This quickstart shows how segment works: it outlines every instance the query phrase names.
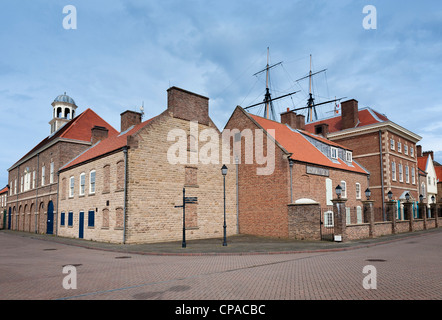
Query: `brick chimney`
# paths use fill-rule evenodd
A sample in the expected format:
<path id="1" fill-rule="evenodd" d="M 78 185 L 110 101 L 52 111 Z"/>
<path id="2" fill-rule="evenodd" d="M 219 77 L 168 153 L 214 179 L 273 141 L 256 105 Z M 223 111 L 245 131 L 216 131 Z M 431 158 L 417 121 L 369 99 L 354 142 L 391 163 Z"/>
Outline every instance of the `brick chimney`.
<path id="1" fill-rule="evenodd" d="M 416 145 L 417 158 L 418 157 L 422 157 L 422 146 L 420 145 Z"/>
<path id="2" fill-rule="evenodd" d="M 209 103 L 209 98 L 175 87 L 172 87 L 167 90 L 168 94 L 168 110 L 172 113 L 173 117 L 178 118 L 185 120 L 192 121 L 196 121 L 201 124 L 209 125 L 209 115 L 208 111 Z"/>
<path id="3" fill-rule="evenodd" d="M 296 129 L 296 113 L 287 108 L 287 111 L 283 113 L 282 112 L 280 116 L 281 118 L 281 122 L 282 124 L 286 124 L 291 127 L 291 128 Z"/>
<path id="4" fill-rule="evenodd" d="M 281 114 L 281 123 L 289 125 L 292 129 L 296 129 L 305 130 L 305 116 L 303 115 L 298 115 L 294 112 L 289 110 L 287 107 L 287 111 Z"/>
<path id="5" fill-rule="evenodd" d="M 322 135 L 326 139 L 329 132 L 329 125 L 326 123 L 322 123 L 320 124 L 315 125 L 315 134 L 320 135 Z"/>
<path id="6" fill-rule="evenodd" d="M 423 156 L 430 155 L 432 160 L 434 160 L 434 155 L 433 151 L 424 151 L 423 154 Z"/>
<path id="7" fill-rule="evenodd" d="M 107 128 L 99 126 L 94 126 L 91 130 L 91 141 L 92 145 L 93 145 L 99 141 L 106 139 L 108 136 L 108 132 L 109 130 Z"/>
<path id="8" fill-rule="evenodd" d="M 352 99 L 341 103 L 341 109 L 342 125 L 342 129 L 354 128 L 357 124 L 359 120 L 358 115 L 358 101 L 354 99 Z"/>
<path id="9" fill-rule="evenodd" d="M 141 123 L 142 115 L 141 113 L 129 110 L 126 111 L 122 113 L 121 114 L 121 126 L 120 131 L 123 132 L 127 130 L 129 128 L 134 125 L 140 124 Z"/>

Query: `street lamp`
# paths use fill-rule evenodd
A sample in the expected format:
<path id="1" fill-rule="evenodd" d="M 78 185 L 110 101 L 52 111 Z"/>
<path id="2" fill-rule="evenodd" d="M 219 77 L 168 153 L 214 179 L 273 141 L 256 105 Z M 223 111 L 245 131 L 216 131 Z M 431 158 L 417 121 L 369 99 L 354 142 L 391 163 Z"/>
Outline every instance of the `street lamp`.
<path id="1" fill-rule="evenodd" d="M 225 185 L 225 176 L 227 175 L 227 171 L 228 169 L 226 165 L 223 165 L 221 169 L 221 170 L 223 177 L 223 183 L 224 201 L 224 221 L 223 230 L 223 246 L 227 246 L 226 235 L 226 204 Z"/>
<path id="2" fill-rule="evenodd" d="M 407 192 L 405 195 L 406 201 L 409 201 L 410 197 L 409 193 Z"/>
<path id="3" fill-rule="evenodd" d="M 419 199 L 422 204 L 423 200 L 423 195 L 421 194 L 420 193 L 419 198 Z"/>
<path id="4" fill-rule="evenodd" d="M 387 193 L 387 194 L 389 201 L 392 201 L 393 194 L 391 190 Z"/>
<path id="5" fill-rule="evenodd" d="M 335 189 L 335 191 L 337 195 L 338 199 L 340 199 L 342 192 L 342 188 L 339 184 Z"/>
<path id="6" fill-rule="evenodd" d="M 434 205 L 435 201 L 435 197 L 434 194 L 431 198 L 431 199 Z"/>
<path id="7" fill-rule="evenodd" d="M 371 195 L 371 192 L 369 188 L 368 187 L 365 191 L 365 193 L 367 200 L 369 200 Z"/>

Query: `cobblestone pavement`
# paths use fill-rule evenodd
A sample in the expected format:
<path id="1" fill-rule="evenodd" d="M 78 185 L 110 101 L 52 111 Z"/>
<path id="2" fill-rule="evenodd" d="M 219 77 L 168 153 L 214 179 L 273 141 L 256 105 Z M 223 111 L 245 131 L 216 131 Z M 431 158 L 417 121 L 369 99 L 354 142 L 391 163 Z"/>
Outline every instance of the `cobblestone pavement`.
<path id="1" fill-rule="evenodd" d="M 182 300 L 303 300 L 342 299 L 371 300 L 398 299 L 403 300 L 442 299 L 442 231 L 436 230 L 417 235 L 398 238 L 394 241 L 384 241 L 372 246 L 361 247 L 360 245 L 342 247 L 340 251 L 337 247 L 311 249 L 296 253 L 229 255 L 157 255 L 118 251 L 94 249 L 26 236 L 13 232 L 0 232 L 0 299 L 14 300 L 19 299 L 84 299 L 88 300 L 143 299 Z M 74 265 L 76 272 L 76 289 L 64 289 L 63 284 L 64 278 L 74 276 L 74 272 L 62 273 L 65 265 Z M 363 282 L 369 276 L 371 285 L 376 284 L 376 289 L 364 289 Z M 375 266 L 370 272 L 362 272 L 366 265 Z"/>

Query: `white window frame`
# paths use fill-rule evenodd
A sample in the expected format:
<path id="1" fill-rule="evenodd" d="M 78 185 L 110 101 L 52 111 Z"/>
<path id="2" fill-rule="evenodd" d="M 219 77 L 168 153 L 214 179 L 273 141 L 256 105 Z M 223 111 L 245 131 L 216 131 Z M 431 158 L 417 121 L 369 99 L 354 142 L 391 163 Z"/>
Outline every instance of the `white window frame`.
<path id="1" fill-rule="evenodd" d="M 334 216 L 333 211 L 328 211 L 324 212 L 324 227 L 334 227 Z"/>
<path id="2" fill-rule="evenodd" d="M 397 143 L 397 152 L 402 152 L 401 143 L 399 140 Z"/>
<path id="3" fill-rule="evenodd" d="M 403 182 L 403 166 L 402 164 L 398 164 L 398 165 L 399 181 L 402 182 Z"/>
<path id="4" fill-rule="evenodd" d="M 406 164 L 405 169 L 406 183 L 410 183 L 409 168 L 408 164 L 407 166 Z"/>
<path id="5" fill-rule="evenodd" d="M 42 166 L 42 173 L 41 186 L 44 186 L 45 184 L 45 166 Z"/>
<path id="6" fill-rule="evenodd" d="M 390 139 L 390 146 L 391 150 L 395 150 L 395 143 L 394 139 Z"/>
<path id="7" fill-rule="evenodd" d="M 74 195 L 75 180 L 74 176 L 71 176 L 69 180 L 69 196 L 71 199 Z"/>
<path id="8" fill-rule="evenodd" d="M 392 181 L 396 181 L 396 165 L 394 161 L 392 161 Z"/>
<path id="9" fill-rule="evenodd" d="M 338 159 L 338 149 L 335 147 L 331 147 L 331 158 L 334 159 Z"/>
<path id="10" fill-rule="evenodd" d="M 14 184 L 14 194 L 17 194 L 17 179 L 15 179 Z"/>
<path id="11" fill-rule="evenodd" d="M 32 188 L 35 189 L 36 185 L 36 172 L 34 169 L 33 173 L 33 177 Z"/>
<path id="12" fill-rule="evenodd" d="M 82 196 L 85 194 L 85 174 L 84 172 L 80 174 L 79 187 L 79 195 Z"/>
<path id="13" fill-rule="evenodd" d="M 407 155 L 408 155 L 408 145 L 404 144 L 404 154 Z"/>
<path id="14" fill-rule="evenodd" d="M 356 212 L 357 224 L 361 224 L 363 223 L 362 208 L 361 206 L 357 206 L 356 208 Z"/>
<path id="15" fill-rule="evenodd" d="M 414 157 L 414 148 L 412 147 L 410 147 L 410 156 Z"/>
<path id="16" fill-rule="evenodd" d="M 50 179 L 49 183 L 51 184 L 54 183 L 54 162 L 51 162 L 50 165 Z"/>
<path id="17" fill-rule="evenodd" d="M 356 199 L 361 199 L 362 195 L 361 190 L 361 185 L 360 183 L 356 183 L 355 189 L 356 191 Z"/>
<path id="18" fill-rule="evenodd" d="M 352 161 L 352 152 L 350 151 L 346 151 L 346 161 L 351 163 Z"/>
<path id="19" fill-rule="evenodd" d="M 341 181 L 340 185 L 342 189 L 342 192 L 341 197 L 347 199 L 347 188 L 346 181 Z"/>
<path id="20" fill-rule="evenodd" d="M 412 180 L 412 184 L 416 184 L 416 177 L 415 172 L 416 172 L 414 167 L 413 166 L 411 172 Z"/>
<path id="21" fill-rule="evenodd" d="M 89 176 L 89 194 L 95 194 L 96 186 L 96 172 L 95 170 L 91 170 Z M 92 176 L 93 174 L 93 178 Z"/>

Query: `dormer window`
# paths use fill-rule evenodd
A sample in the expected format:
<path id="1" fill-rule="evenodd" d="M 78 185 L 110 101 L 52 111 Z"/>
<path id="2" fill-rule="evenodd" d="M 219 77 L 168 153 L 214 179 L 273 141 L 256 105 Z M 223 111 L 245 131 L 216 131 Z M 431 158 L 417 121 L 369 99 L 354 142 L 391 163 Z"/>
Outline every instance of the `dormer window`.
<path id="1" fill-rule="evenodd" d="M 350 151 L 346 151 L 346 161 L 351 163 L 352 161 L 352 152 Z"/>
<path id="2" fill-rule="evenodd" d="M 333 159 L 337 159 L 338 157 L 338 149 L 334 147 L 331 147 L 331 158 Z"/>

